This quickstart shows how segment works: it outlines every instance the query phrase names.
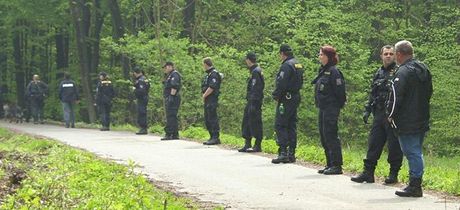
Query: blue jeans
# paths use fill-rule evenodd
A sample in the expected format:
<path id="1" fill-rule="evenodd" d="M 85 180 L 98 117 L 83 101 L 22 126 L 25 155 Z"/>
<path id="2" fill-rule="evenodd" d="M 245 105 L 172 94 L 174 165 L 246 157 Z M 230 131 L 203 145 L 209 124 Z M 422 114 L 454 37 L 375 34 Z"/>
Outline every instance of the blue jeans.
<path id="1" fill-rule="evenodd" d="M 66 126 L 68 128 L 70 123 L 72 126 L 73 127 L 75 123 L 74 106 L 73 102 L 62 102 L 63 109 L 64 119 Z"/>
<path id="2" fill-rule="evenodd" d="M 422 178 L 424 171 L 424 164 L 422 150 L 422 146 L 425 136 L 425 132 L 422 132 L 414 134 L 399 134 L 399 140 L 403 154 L 407 158 L 409 166 L 409 174 L 411 178 Z"/>

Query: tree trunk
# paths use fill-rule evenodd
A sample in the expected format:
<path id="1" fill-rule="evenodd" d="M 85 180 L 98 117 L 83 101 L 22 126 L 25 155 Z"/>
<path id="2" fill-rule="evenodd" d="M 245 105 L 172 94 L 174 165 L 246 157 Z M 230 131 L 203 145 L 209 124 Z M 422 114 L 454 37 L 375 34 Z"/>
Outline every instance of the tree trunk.
<path id="1" fill-rule="evenodd" d="M 60 70 L 64 70 L 68 68 L 69 44 L 69 35 L 67 31 L 62 28 L 58 28 L 55 36 L 56 54 L 56 67 L 58 71 Z"/>
<path id="2" fill-rule="evenodd" d="M 187 37 L 191 39 L 193 43 L 193 28 L 195 21 L 195 0 L 186 0 L 186 3 L 185 8 L 183 11 L 183 30 L 181 34 L 182 37 Z"/>
<path id="3" fill-rule="evenodd" d="M 114 31 L 113 36 L 114 40 L 117 42 L 124 36 L 125 30 L 119 6 L 117 0 L 107 0 L 111 14 L 112 19 L 113 31 Z M 130 78 L 129 77 L 129 73 L 130 67 L 129 65 L 130 61 L 128 57 L 123 54 L 120 55 L 117 55 L 117 57 L 121 57 L 121 60 L 123 72 L 123 77 L 126 79 Z"/>
<path id="4" fill-rule="evenodd" d="M 91 53 L 91 64 L 90 68 L 91 72 L 89 73 L 93 73 L 97 74 L 98 70 L 99 63 L 100 57 L 100 35 L 102 28 L 104 20 L 105 14 L 102 14 L 102 10 L 100 6 L 100 0 L 94 0 L 94 25 L 90 41 L 91 39 L 90 45 L 92 50 Z"/>
<path id="5" fill-rule="evenodd" d="M 78 58 L 79 56 L 80 72 L 81 82 L 85 99 L 86 99 L 86 106 L 88 113 L 89 121 L 92 123 L 96 121 L 96 113 L 94 105 L 93 107 L 94 101 L 92 93 L 90 74 L 90 58 L 88 46 L 86 42 L 89 26 L 85 24 L 89 24 L 89 17 L 87 17 L 88 13 L 84 10 L 86 2 L 85 0 L 70 0 L 70 7 L 71 13 L 74 23 L 76 35 Z"/>
<path id="6" fill-rule="evenodd" d="M 13 55 L 15 63 L 15 74 L 16 86 L 17 104 L 22 107 L 24 107 L 25 103 L 24 99 L 25 93 L 25 77 L 23 61 L 22 42 L 22 29 L 18 29 L 23 25 L 22 21 L 18 20 L 16 23 L 16 31 L 14 32 L 13 39 Z"/>

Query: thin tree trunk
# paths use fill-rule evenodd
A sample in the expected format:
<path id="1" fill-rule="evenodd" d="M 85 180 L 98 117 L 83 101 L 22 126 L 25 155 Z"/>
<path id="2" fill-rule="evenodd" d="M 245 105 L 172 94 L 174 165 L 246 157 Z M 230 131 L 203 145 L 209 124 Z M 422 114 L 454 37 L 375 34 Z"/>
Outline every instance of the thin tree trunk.
<path id="1" fill-rule="evenodd" d="M 119 6 L 117 0 L 107 0 L 108 5 L 111 12 L 112 22 L 113 28 L 114 34 L 113 32 L 113 37 L 116 42 L 118 42 L 120 38 L 124 37 L 125 30 Z M 128 57 L 123 54 L 120 55 L 115 56 L 117 57 L 121 57 L 121 60 L 123 72 L 123 77 L 126 79 L 130 78 L 129 77 L 129 73 L 130 67 L 129 65 L 130 61 Z"/>
<path id="2" fill-rule="evenodd" d="M 15 74 L 16 86 L 17 102 L 19 106 L 24 107 L 25 85 L 25 77 L 23 65 L 22 43 L 22 29 L 19 29 L 23 24 L 21 20 L 16 21 L 16 31 L 14 32 L 13 39 L 13 55 L 15 63 Z"/>
<path id="3" fill-rule="evenodd" d="M 96 113 L 94 105 L 93 107 L 94 101 L 92 94 L 91 82 L 90 77 L 90 57 L 89 52 L 86 41 L 88 29 L 89 29 L 88 25 L 84 25 L 89 23 L 88 21 L 84 21 L 90 19 L 87 17 L 82 17 L 89 14 L 84 10 L 85 6 L 86 0 L 70 0 L 70 7 L 72 16 L 74 23 L 76 35 L 77 47 L 78 54 L 80 67 L 80 74 L 81 80 L 84 96 L 86 100 L 86 105 L 88 112 L 89 121 L 92 123 L 96 121 Z"/>

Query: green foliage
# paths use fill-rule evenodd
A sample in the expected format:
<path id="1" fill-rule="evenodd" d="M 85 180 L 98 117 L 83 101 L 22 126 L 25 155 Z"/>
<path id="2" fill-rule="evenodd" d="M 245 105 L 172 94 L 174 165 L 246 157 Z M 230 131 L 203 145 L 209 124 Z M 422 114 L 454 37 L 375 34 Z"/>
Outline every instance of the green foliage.
<path id="1" fill-rule="evenodd" d="M 0 129 L 0 152 L 11 154 L 16 154 L 17 159 L 2 159 L 3 163 L 7 162 L 21 168 L 26 172 L 27 176 L 21 183 L 15 194 L 11 194 L 3 200 L 1 209 L 164 209 L 198 209 L 196 205 L 189 200 L 177 197 L 170 193 L 157 189 L 143 176 L 135 173 L 136 163 L 130 162 L 125 166 L 99 159 L 90 153 L 68 147 L 50 140 L 37 139 L 21 135 L 13 135 L 4 129 Z M 25 161 L 29 158 L 33 161 Z M 165 208 L 165 201 L 168 202 Z"/>

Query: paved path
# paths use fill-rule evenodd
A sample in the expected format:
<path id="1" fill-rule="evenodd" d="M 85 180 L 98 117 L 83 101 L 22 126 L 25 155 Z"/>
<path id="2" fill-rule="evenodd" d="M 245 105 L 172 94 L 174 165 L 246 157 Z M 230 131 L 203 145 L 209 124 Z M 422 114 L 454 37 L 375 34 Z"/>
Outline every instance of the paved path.
<path id="1" fill-rule="evenodd" d="M 92 129 L 68 129 L 61 127 L 49 125 L 18 124 L 9 124 L 2 121 L 0 126 L 27 133 L 39 135 L 58 140 L 64 143 L 93 152 L 101 156 L 125 161 L 132 160 L 142 166 L 141 171 L 156 180 L 168 182 L 179 191 L 188 193 L 204 201 L 212 201 L 234 209 L 312 209 L 317 210 L 330 209 L 337 210 L 352 209 L 391 210 L 395 209 L 412 210 L 460 210 L 460 202 L 450 202 L 444 203 L 443 199 L 428 195 L 422 198 L 399 198 L 393 194 L 397 188 L 374 184 L 359 184 L 351 182 L 349 176 L 329 176 L 317 174 L 317 170 L 293 164 L 272 165 L 269 158 L 224 149 L 214 146 L 204 146 L 198 143 L 183 140 L 162 142 L 159 137 L 151 135 L 145 136 L 138 136 L 128 132 L 102 132 Z"/>

